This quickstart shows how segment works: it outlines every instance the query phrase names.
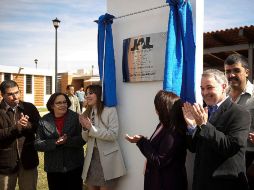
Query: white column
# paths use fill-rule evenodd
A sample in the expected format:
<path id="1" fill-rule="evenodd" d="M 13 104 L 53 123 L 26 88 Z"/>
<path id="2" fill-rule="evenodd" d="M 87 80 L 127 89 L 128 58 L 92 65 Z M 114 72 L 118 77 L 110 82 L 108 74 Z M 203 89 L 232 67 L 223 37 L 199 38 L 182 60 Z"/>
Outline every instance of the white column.
<path id="1" fill-rule="evenodd" d="M 120 179 L 117 190 L 128 190 L 133 189 L 138 190 L 143 189 L 144 178 L 143 173 L 144 163 L 145 159 L 135 144 L 131 144 L 124 139 L 124 134 L 128 133 L 129 135 L 140 134 L 150 137 L 155 128 L 158 123 L 158 118 L 155 112 L 153 101 L 154 101 L 154 97 L 158 90 L 163 89 L 162 81 L 130 83 L 126 83 L 122 82 L 122 63 L 123 41 L 124 39 L 140 35 L 163 32 L 167 31 L 169 7 L 162 8 L 143 13 L 138 14 L 115 20 L 112 26 L 113 32 L 114 47 L 115 53 L 117 91 L 118 107 L 117 105 L 120 125 L 120 130 L 119 139 L 127 169 L 127 175 Z M 117 17 L 131 13 L 155 7 L 166 4 L 166 0 L 137 0 L 107 0 L 107 12 Z M 203 63 L 203 0 L 199 0 L 196 5 L 196 0 L 191 0 L 193 11 L 193 18 L 196 42 L 197 48 L 196 55 L 197 71 L 197 95 L 200 95 L 200 74 L 202 73 Z M 188 155 L 188 162 L 187 164 L 190 171 L 188 171 L 190 177 L 189 181 L 190 187 L 192 182 L 192 167 L 193 157 Z"/>

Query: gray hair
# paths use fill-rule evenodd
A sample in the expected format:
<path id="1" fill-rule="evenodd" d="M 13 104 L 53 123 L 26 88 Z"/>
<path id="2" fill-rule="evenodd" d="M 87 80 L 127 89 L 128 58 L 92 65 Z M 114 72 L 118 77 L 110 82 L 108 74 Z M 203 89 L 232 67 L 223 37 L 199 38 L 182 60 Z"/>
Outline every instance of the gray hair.
<path id="1" fill-rule="evenodd" d="M 226 84 L 228 87 L 228 81 L 226 77 L 222 71 L 215 69 L 207 69 L 209 70 L 205 70 L 202 75 L 202 77 L 212 77 L 220 84 Z"/>

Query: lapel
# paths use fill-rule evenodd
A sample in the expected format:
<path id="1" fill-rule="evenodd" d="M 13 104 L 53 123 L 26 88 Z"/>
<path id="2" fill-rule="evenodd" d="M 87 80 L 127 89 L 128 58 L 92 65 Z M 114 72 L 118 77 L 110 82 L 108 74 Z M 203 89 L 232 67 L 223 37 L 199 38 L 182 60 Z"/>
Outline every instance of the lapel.
<path id="1" fill-rule="evenodd" d="M 54 117 L 52 113 L 48 113 L 48 114 L 44 116 L 46 120 L 50 123 L 50 125 L 46 125 L 47 130 L 52 132 L 53 134 L 57 134 L 57 136 L 59 136 L 56 128 L 55 121 Z M 63 133 L 68 133 L 68 132 L 72 125 L 71 126 L 71 121 L 73 121 L 70 113 L 72 111 L 68 109 L 67 114 L 65 118 L 63 129 Z"/>
<path id="2" fill-rule="evenodd" d="M 73 121 L 74 123 L 74 115 L 70 113 L 74 111 L 70 110 L 68 110 L 66 114 L 66 115 L 63 128 L 63 133 L 67 134 L 70 129 L 71 131 L 72 126 Z"/>
<path id="3" fill-rule="evenodd" d="M 73 115 L 70 113 L 74 111 L 70 110 L 67 110 L 67 112 L 64 120 L 63 133 L 68 133 L 68 132 L 72 126 L 72 122 L 74 121 L 74 115 Z M 51 124 L 52 122 L 52 127 L 54 131 L 54 133 L 57 133 L 58 135 L 56 128 L 55 120 L 53 115 L 51 113 L 50 116 L 48 119 L 50 122 Z"/>
<path id="4" fill-rule="evenodd" d="M 57 137 L 59 136 L 57 132 L 55 122 L 54 117 L 52 113 L 47 113 L 49 114 L 46 114 L 43 118 L 47 124 L 44 125 L 45 129 L 51 133 L 51 134 L 55 134 L 53 135 Z"/>
<path id="5" fill-rule="evenodd" d="M 227 98 L 219 107 L 217 111 L 213 114 L 209 120 L 209 121 L 211 124 L 215 124 L 217 120 L 218 122 L 219 118 L 221 118 L 226 111 L 231 107 L 232 103 L 230 99 L 231 98 Z"/>

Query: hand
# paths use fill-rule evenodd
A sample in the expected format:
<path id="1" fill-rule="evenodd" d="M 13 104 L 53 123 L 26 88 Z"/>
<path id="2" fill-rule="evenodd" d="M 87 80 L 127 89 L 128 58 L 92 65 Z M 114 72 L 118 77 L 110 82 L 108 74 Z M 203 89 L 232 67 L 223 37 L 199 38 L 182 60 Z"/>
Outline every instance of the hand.
<path id="1" fill-rule="evenodd" d="M 79 121 L 81 124 L 83 129 L 87 130 L 91 130 L 90 129 L 92 126 L 92 124 L 89 118 L 87 117 L 82 116 L 84 115 L 79 115 Z"/>
<path id="2" fill-rule="evenodd" d="M 184 118 L 188 126 L 193 126 L 197 125 L 195 120 L 192 114 L 192 109 L 193 109 L 192 105 L 188 102 L 186 102 L 182 108 Z"/>
<path id="3" fill-rule="evenodd" d="M 208 108 L 206 107 L 207 108 L 203 108 L 200 104 L 194 103 L 192 111 L 192 114 L 195 120 L 197 125 L 200 126 L 206 124 L 208 120 Z"/>
<path id="4" fill-rule="evenodd" d="M 254 144 L 254 133 L 249 133 L 249 137 L 248 138 L 251 142 L 252 143 Z"/>
<path id="5" fill-rule="evenodd" d="M 139 135 L 129 136 L 127 133 L 125 136 L 125 139 L 132 143 L 136 143 L 144 136 Z"/>
<path id="6" fill-rule="evenodd" d="M 65 144 L 67 140 L 67 136 L 65 133 L 63 136 L 59 137 L 55 143 L 57 145 Z"/>
<path id="7" fill-rule="evenodd" d="M 18 127 L 19 129 L 28 128 L 29 127 L 28 123 L 29 117 L 28 115 L 23 115 L 25 114 L 21 113 L 21 117 L 18 121 L 18 123 L 17 121 Z"/>

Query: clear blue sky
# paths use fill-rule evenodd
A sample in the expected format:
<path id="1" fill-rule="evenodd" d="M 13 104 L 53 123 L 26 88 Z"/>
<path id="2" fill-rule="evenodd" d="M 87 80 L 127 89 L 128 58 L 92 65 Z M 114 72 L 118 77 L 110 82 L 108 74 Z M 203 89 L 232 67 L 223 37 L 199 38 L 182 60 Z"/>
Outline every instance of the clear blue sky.
<path id="1" fill-rule="evenodd" d="M 69 71 L 84 68 L 90 69 L 93 64 L 97 68 L 97 24 L 92 22 L 106 12 L 106 0 L 39 0 L 0 0 L 0 65 L 25 66 L 35 67 L 34 59 L 38 59 L 38 68 L 46 68 L 50 69 L 54 68 L 55 56 L 55 30 L 51 21 L 57 17 L 61 22 L 58 31 L 58 71 Z M 204 32 L 212 31 L 254 24 L 254 18 L 253 14 L 254 0 L 227 0 L 223 1 L 219 0 L 205 0 Z"/>
<path id="2" fill-rule="evenodd" d="M 240 0 L 242 1 L 236 0 L 204 0 L 204 9 L 205 13 L 204 26 L 204 31 L 207 32 L 211 31 L 222 30 L 230 28 L 234 28 L 236 27 L 254 25 L 254 18 L 253 14 L 254 0 Z"/>

